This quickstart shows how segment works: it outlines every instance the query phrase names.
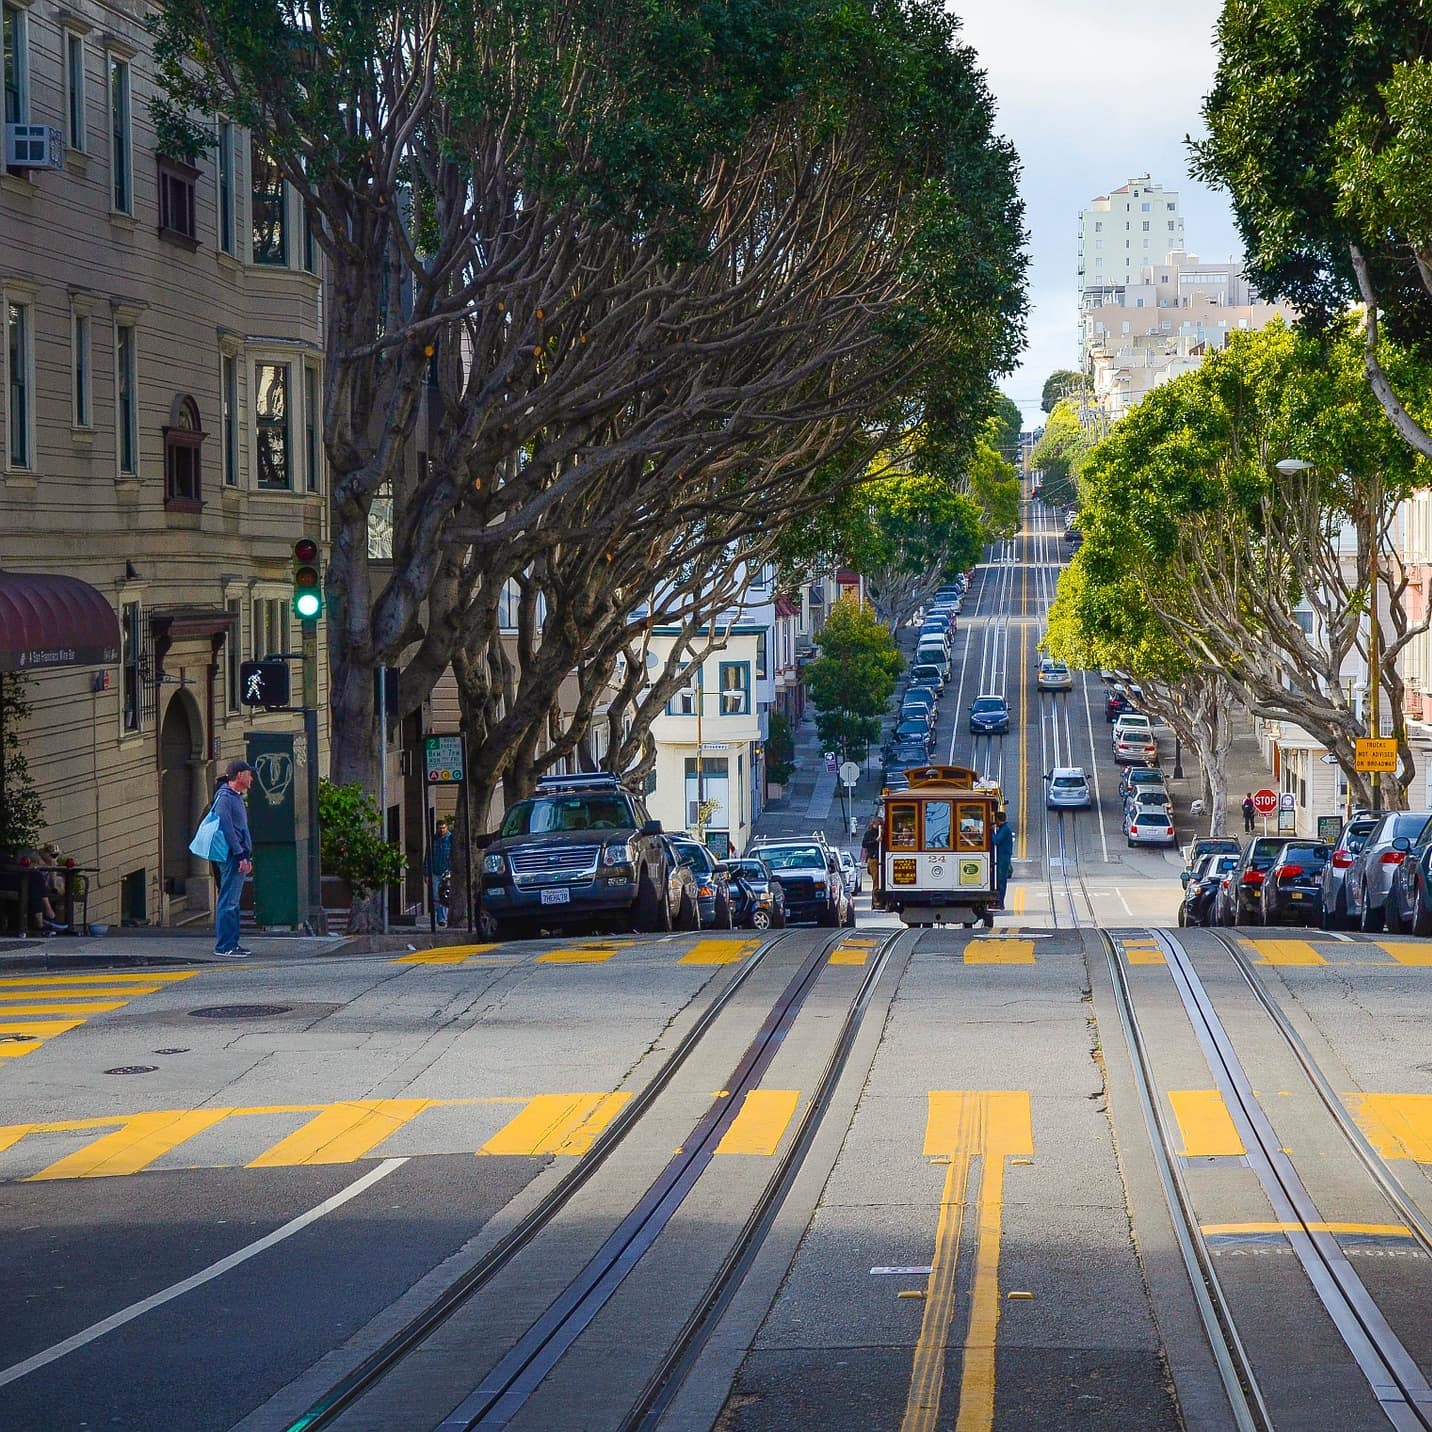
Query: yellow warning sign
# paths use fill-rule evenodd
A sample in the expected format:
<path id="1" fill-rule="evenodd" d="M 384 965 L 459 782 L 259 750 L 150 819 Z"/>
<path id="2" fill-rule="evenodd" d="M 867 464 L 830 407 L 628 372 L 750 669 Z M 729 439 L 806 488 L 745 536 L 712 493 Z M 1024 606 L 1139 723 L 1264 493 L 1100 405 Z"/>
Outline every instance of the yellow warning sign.
<path id="1" fill-rule="evenodd" d="M 1394 738 L 1361 738 L 1356 740 L 1355 770 L 1360 773 L 1393 773 L 1397 770 L 1398 744 Z"/>

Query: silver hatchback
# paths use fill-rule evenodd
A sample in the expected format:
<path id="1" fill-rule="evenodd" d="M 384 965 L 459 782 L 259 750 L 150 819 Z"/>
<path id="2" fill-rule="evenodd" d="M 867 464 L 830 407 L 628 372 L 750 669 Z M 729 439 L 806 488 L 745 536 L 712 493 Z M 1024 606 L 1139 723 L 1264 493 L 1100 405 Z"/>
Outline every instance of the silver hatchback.
<path id="1" fill-rule="evenodd" d="M 1384 905 L 1394 871 L 1411 847 L 1419 844 L 1432 818 L 1432 811 L 1387 813 L 1380 818 L 1346 872 L 1345 888 L 1347 916 L 1363 932 L 1376 932 L 1383 929 L 1385 921 Z"/>
<path id="2" fill-rule="evenodd" d="M 1324 930 L 1347 929 L 1352 925 L 1347 906 L 1346 877 L 1369 834 L 1378 823 L 1378 816 L 1358 815 L 1345 823 L 1335 844 L 1331 856 L 1323 870 L 1319 906 L 1319 925 Z"/>

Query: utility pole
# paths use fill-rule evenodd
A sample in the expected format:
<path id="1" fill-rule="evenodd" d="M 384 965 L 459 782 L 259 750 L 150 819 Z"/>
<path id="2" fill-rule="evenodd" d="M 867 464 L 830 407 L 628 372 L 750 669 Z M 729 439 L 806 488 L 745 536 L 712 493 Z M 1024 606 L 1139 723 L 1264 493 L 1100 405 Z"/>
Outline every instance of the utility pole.
<path id="1" fill-rule="evenodd" d="M 1381 737 L 1380 718 L 1380 625 L 1378 609 L 1378 553 L 1377 514 L 1380 510 L 1380 501 L 1370 501 L 1367 515 L 1369 600 L 1369 695 L 1368 716 L 1369 734 L 1376 739 Z M 1381 773 L 1374 770 L 1371 775 L 1371 790 L 1373 810 L 1378 813 L 1381 808 Z"/>

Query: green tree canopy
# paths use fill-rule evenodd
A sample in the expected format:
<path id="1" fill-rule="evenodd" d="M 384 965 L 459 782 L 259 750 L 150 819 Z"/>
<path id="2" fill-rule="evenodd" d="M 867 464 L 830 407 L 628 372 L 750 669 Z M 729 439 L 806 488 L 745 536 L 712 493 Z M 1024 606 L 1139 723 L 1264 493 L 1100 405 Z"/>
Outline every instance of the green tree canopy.
<path id="1" fill-rule="evenodd" d="M 862 760 L 871 742 L 879 736 L 881 714 L 885 711 L 904 662 L 889 632 L 869 605 L 862 605 L 853 595 L 836 602 L 815 641 L 822 654 L 806 668 L 807 685 L 817 712 L 817 728 L 826 750 L 835 750 L 850 759 Z"/>
<path id="2" fill-rule="evenodd" d="M 1046 379 L 1042 389 L 1041 406 L 1043 412 L 1049 415 L 1060 401 L 1082 392 L 1088 385 L 1088 381 L 1083 373 L 1073 370 L 1056 370 Z"/>
<path id="3" fill-rule="evenodd" d="M 1091 444 L 1081 427 L 1075 408 L 1071 402 L 1060 399 L 1051 411 L 1042 436 L 1031 453 L 1031 466 L 1042 473 L 1042 499 L 1051 505 L 1062 506 L 1072 504 L 1078 499 L 1078 479 Z"/>

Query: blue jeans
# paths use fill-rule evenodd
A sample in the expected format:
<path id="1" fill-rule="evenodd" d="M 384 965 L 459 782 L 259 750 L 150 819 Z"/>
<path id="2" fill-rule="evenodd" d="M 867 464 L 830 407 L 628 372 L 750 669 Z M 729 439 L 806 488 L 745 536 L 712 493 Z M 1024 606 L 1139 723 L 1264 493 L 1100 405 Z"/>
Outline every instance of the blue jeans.
<path id="1" fill-rule="evenodd" d="M 216 912 L 216 952 L 229 952 L 239 945 L 240 923 L 239 906 L 245 876 L 240 870 L 240 859 L 232 854 L 219 866 L 222 872 Z"/>
<path id="2" fill-rule="evenodd" d="M 446 925 L 449 915 L 448 906 L 441 900 L 441 890 L 443 881 L 449 872 L 444 871 L 429 875 L 430 890 L 434 912 L 438 923 Z"/>

